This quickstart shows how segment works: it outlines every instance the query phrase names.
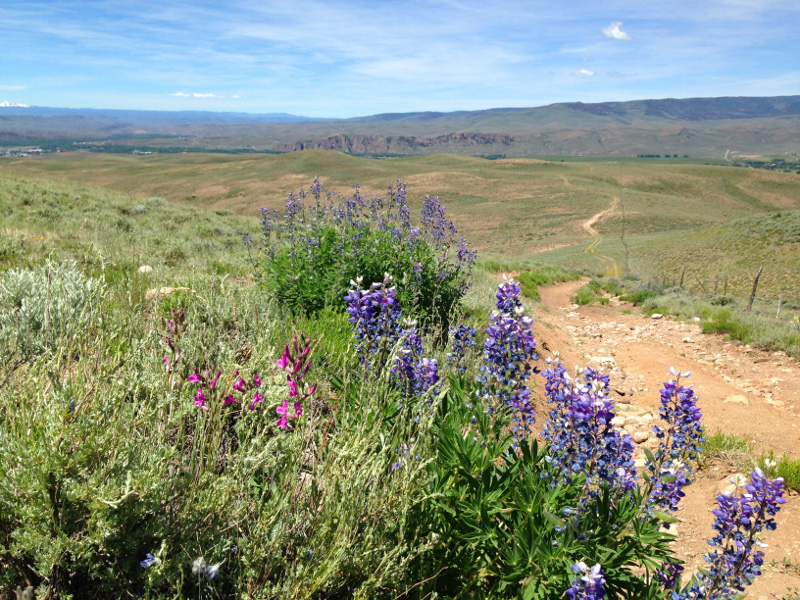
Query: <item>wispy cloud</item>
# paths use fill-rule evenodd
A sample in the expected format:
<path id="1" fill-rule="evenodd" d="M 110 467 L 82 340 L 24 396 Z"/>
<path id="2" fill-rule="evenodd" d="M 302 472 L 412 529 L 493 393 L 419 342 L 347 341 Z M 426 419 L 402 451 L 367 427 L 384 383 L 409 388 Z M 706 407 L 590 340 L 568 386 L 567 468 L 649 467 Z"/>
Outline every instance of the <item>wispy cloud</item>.
<path id="1" fill-rule="evenodd" d="M 632 39 L 630 35 L 626 33 L 621 30 L 622 22 L 614 21 L 607 27 L 601 29 L 602 33 L 605 38 L 610 39 L 625 41 L 629 41 Z"/>
<path id="2" fill-rule="evenodd" d="M 192 93 L 178 92 L 174 92 L 169 95 L 176 97 L 183 97 L 206 98 L 224 98 L 224 96 L 217 95 L 212 93 L 198 93 L 196 92 Z M 239 98 L 239 96 L 231 96 L 235 98 Z"/>
<path id="3" fill-rule="evenodd" d="M 184 109 L 189 105 L 206 109 L 288 113 L 336 117 L 419 110 L 456 110 L 511 106 L 532 106 L 575 99 L 586 102 L 638 98 L 786 93 L 796 79 L 793 62 L 774 59 L 800 51 L 795 28 L 800 19 L 800 2 L 789 0 L 683 0 L 647 5 L 638 0 L 589 3 L 579 11 L 562 3 L 487 3 L 483 0 L 384 0 L 306 0 L 280 1 L 143 0 L 133 3 L 111 0 L 76 1 L 35 0 L 0 2 L 0 37 L 4 43 L 0 89 L 16 102 L 44 105 L 169 109 Z"/>

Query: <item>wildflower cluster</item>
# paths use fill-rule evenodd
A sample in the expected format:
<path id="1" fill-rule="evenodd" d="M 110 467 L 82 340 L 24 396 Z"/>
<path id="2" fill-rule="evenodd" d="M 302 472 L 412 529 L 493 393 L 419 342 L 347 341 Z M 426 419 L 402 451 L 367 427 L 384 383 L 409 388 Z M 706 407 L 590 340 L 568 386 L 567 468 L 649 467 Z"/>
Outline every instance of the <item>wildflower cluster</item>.
<path id="1" fill-rule="evenodd" d="M 590 568 L 582 561 L 570 566 L 576 574 L 571 587 L 564 592 L 572 600 L 599 600 L 605 597 L 604 585 L 606 584 L 600 564 L 596 564 Z"/>
<path id="2" fill-rule="evenodd" d="M 420 318 L 425 325 L 434 320 L 445 321 L 453 308 L 468 289 L 470 275 L 477 253 L 469 250 L 463 237 L 458 237 L 458 229 L 445 215 L 445 210 L 437 198 L 426 197 L 423 203 L 421 228 L 412 224 L 406 198 L 406 186 L 401 181 L 389 186 L 385 198 L 364 196 L 356 185 L 352 195 L 347 197 L 323 194 L 323 184 L 316 178 L 310 189 L 310 196 L 303 190 L 287 197 L 284 212 L 262 208 L 262 227 L 267 244 L 264 281 L 278 299 L 295 312 L 312 313 L 330 304 L 338 305 L 339 300 L 348 288 L 348 282 L 358 274 L 370 281 L 376 281 L 387 271 L 405 284 L 397 300 L 407 315 Z"/>
<path id="3" fill-rule="evenodd" d="M 307 383 L 305 378 L 310 369 L 310 356 L 312 352 L 309 338 L 302 332 L 298 335 L 293 336 L 291 350 L 287 344 L 283 354 L 276 363 L 279 368 L 286 371 L 289 390 L 289 399 L 284 399 L 281 405 L 275 410 L 280 417 L 277 422 L 278 427 L 285 429 L 289 427 L 288 420 L 298 418 L 303 415 L 302 402 L 312 396 L 317 388 L 317 383 L 306 389 Z M 293 410 L 288 407 L 289 401 L 293 401 Z"/>
<path id="4" fill-rule="evenodd" d="M 765 529 L 773 531 L 776 527 L 774 517 L 785 502 L 783 478 L 777 478 L 770 480 L 759 467 L 752 472 L 750 483 L 744 485 L 744 493 L 737 495 L 733 493 L 722 493 L 717 498 L 718 508 L 712 512 L 716 516 L 713 528 L 718 534 L 707 543 L 715 549 L 703 558 L 711 565 L 707 572 L 702 572 L 682 591 L 673 593 L 673 600 L 690 600 L 727 598 L 740 595 L 760 572 L 764 554 L 761 548 L 767 547 L 757 537 Z"/>
<path id="5" fill-rule="evenodd" d="M 416 326 L 415 321 L 406 321 L 407 328 L 400 335 L 400 341 L 390 374 L 403 393 L 404 397 L 420 396 L 432 389 L 437 389 L 440 380 L 437 361 L 426 357 Z"/>
<path id="6" fill-rule="evenodd" d="M 692 462 L 696 460 L 703 441 L 703 430 L 700 420 L 702 415 L 690 386 L 682 386 L 679 381 L 690 376 L 690 372 L 682 373 L 671 368 L 670 373 L 676 378 L 665 383 L 660 392 L 661 396 L 660 418 L 669 424 L 666 430 L 656 425 L 653 430 L 660 441 L 657 453 L 653 455 L 648 452 L 645 477 L 648 482 L 648 505 L 650 509 L 676 511 L 681 498 L 685 495 L 682 489 L 688 484 L 693 473 Z"/>
<path id="7" fill-rule="evenodd" d="M 235 404 L 243 404 L 251 391 L 255 392 L 249 402 L 249 408 L 252 412 L 264 399 L 259 392 L 262 382 L 257 373 L 253 375 L 252 380 L 246 380 L 240 376 L 239 370 L 235 370 L 235 381 L 232 387 L 232 391 L 225 395 L 223 399 L 223 408 Z M 208 403 L 218 391 L 218 382 L 222 372 L 218 371 L 213 377 L 210 368 L 206 367 L 202 373 L 198 368 L 189 376 L 188 381 L 199 385 L 194 398 L 194 406 L 198 407 L 207 412 L 211 409 Z"/>
<path id="8" fill-rule="evenodd" d="M 395 288 L 392 284 L 393 278 L 386 272 L 382 282 L 374 282 L 366 289 L 360 289 L 363 278 L 359 276 L 351 283 L 352 287 L 345 296 L 347 306 L 346 311 L 349 315 L 348 319 L 356 335 L 355 347 L 361 361 L 369 366 L 381 367 L 386 364 L 392 348 L 399 338 L 399 324 L 401 316 Z"/>
<path id="9" fill-rule="evenodd" d="M 198 407 L 207 412 L 211 409 L 206 403 L 210 400 L 204 391 L 203 387 L 205 387 L 209 394 L 212 396 L 217 384 L 222 371 L 218 371 L 212 379 L 212 375 L 208 365 L 203 373 L 196 368 L 193 374 L 189 376 L 188 382 L 198 384 L 198 389 L 194 398 L 194 406 Z"/>
<path id="10" fill-rule="evenodd" d="M 462 373 L 466 370 L 465 359 L 467 350 L 476 344 L 476 333 L 475 329 L 461 324 L 456 327 L 451 327 L 449 331 L 451 339 L 451 352 L 447 354 L 446 364 L 451 365 L 457 372 Z"/>
<path id="11" fill-rule="evenodd" d="M 477 379 L 482 387 L 480 394 L 486 397 L 495 397 L 513 409 L 515 413 L 515 431 L 519 437 L 527 437 L 528 426 L 533 423 L 535 417 L 526 381 L 532 374 L 532 361 L 538 360 L 532 328 L 533 319 L 524 315 L 524 310 L 519 299 L 520 288 L 517 282 L 511 279 L 505 281 L 498 286 L 496 309 L 490 316 L 489 327 L 485 330 L 486 336 L 484 343 L 484 361 Z"/>
<path id="12" fill-rule="evenodd" d="M 575 373 L 575 377 L 570 377 L 562 364 L 558 363 L 544 371 L 546 396 L 552 406 L 549 417 L 543 431 L 543 437 L 549 442 L 550 451 L 547 460 L 553 469 L 549 475 L 553 487 L 561 482 L 570 482 L 579 475 L 586 475 L 586 486 L 592 486 L 592 494 L 601 484 L 608 484 L 618 492 L 629 492 L 634 489 L 636 476 L 633 458 L 634 443 L 630 435 L 621 433 L 613 428 L 611 421 L 614 417 L 613 403 L 609 398 L 609 376 L 588 367 Z"/>

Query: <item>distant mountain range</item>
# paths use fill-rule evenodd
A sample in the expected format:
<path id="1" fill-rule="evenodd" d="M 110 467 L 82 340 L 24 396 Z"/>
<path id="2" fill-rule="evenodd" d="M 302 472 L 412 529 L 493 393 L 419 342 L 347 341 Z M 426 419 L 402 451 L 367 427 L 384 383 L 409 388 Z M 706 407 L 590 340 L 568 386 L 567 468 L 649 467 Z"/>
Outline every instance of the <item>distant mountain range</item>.
<path id="1" fill-rule="evenodd" d="M 503 108 L 475 111 L 390 113 L 347 119 L 314 119 L 282 113 L 260 114 L 188 111 L 177 112 L 55 108 L 0 105 L 0 143 L 6 146 L 30 141 L 57 140 L 86 142 L 94 148 L 174 147 L 185 143 L 194 149 L 297 151 L 307 149 L 327 149 L 363 155 L 448 153 L 515 156 L 545 154 L 634 156 L 641 154 L 674 154 L 696 156 L 721 156 L 728 152 L 743 154 L 800 152 L 800 96 L 776 97 L 733 97 L 644 100 L 598 103 L 562 103 L 532 108 Z"/>

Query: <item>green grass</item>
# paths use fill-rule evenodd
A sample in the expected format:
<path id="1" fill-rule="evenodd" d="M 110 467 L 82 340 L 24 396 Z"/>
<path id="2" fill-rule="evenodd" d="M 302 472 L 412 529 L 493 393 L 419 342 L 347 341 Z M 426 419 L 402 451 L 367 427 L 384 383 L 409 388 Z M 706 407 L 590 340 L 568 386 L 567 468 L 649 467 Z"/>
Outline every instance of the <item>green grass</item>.
<path id="1" fill-rule="evenodd" d="M 778 459 L 776 459 L 772 451 L 766 455 L 762 455 L 757 462 L 758 466 L 772 477 L 783 477 L 785 486 L 788 490 L 800 491 L 800 461 L 791 459 L 785 454 Z M 767 460 L 777 463 L 772 468 L 767 465 Z"/>
<path id="2" fill-rule="evenodd" d="M 645 300 L 642 307 L 645 314 L 661 313 L 675 316 L 684 319 L 700 319 L 703 333 L 724 335 L 729 339 L 759 348 L 774 351 L 783 351 L 792 356 L 800 356 L 800 331 L 794 321 L 797 315 L 797 309 L 784 309 L 779 319 L 773 311 L 773 306 L 761 304 L 755 307 L 751 313 L 746 312 L 746 307 L 737 304 L 720 306 L 722 302 L 728 303 L 728 300 L 717 297 L 699 297 L 683 291 L 675 291 Z"/>
<path id="3" fill-rule="evenodd" d="M 744 468 L 752 451 L 752 444 L 745 440 L 733 434 L 724 433 L 720 429 L 712 435 L 707 435 L 703 444 L 701 452 L 698 458 L 698 465 L 702 468 L 708 468 L 714 460 L 719 460 L 730 464 L 734 466 L 738 469 Z"/>
<path id="4" fill-rule="evenodd" d="M 564 282 L 581 280 L 581 273 L 555 266 L 545 265 L 541 265 L 532 269 L 521 272 L 514 278 L 519 282 L 522 293 L 527 297 L 534 300 L 540 300 L 539 286 L 546 286 Z"/>

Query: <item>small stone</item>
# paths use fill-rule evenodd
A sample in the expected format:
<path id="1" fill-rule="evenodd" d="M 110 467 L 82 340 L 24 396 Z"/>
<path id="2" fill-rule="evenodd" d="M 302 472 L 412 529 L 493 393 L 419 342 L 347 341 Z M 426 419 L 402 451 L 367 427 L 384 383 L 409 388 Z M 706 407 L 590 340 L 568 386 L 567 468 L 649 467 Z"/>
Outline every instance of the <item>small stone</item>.
<path id="1" fill-rule="evenodd" d="M 611 421 L 611 425 L 616 427 L 620 427 L 624 426 L 627 420 L 625 417 L 619 416 L 615 416 Z"/>
<path id="2" fill-rule="evenodd" d="M 638 431 L 633 434 L 633 439 L 636 444 L 641 444 L 647 441 L 650 437 L 650 431 Z"/>
<path id="3" fill-rule="evenodd" d="M 777 407 L 783 407 L 785 404 L 785 402 L 780 400 L 771 399 L 767 399 L 766 402 L 772 406 Z"/>
<path id="4" fill-rule="evenodd" d="M 694 343 L 694 340 L 690 338 L 686 337 L 681 340 L 685 343 Z"/>
<path id="5" fill-rule="evenodd" d="M 694 321 L 696 322 L 700 322 L 701 321 L 700 317 L 694 317 Z"/>
<path id="6" fill-rule="evenodd" d="M 651 315 L 651 319 L 661 319 L 663 318 L 663 314 L 657 313 L 655 313 Z"/>
<path id="7" fill-rule="evenodd" d="M 756 397 L 760 397 L 762 396 L 762 392 L 758 390 L 753 390 L 751 393 L 752 396 Z"/>
<path id="8" fill-rule="evenodd" d="M 143 265 L 138 268 L 138 272 L 143 274 L 147 274 L 153 272 L 153 268 L 151 266 L 147 265 Z"/>
<path id="9" fill-rule="evenodd" d="M 723 403 L 732 403 L 748 405 L 749 403 L 748 399 L 743 395 L 732 395 L 725 399 Z"/>

